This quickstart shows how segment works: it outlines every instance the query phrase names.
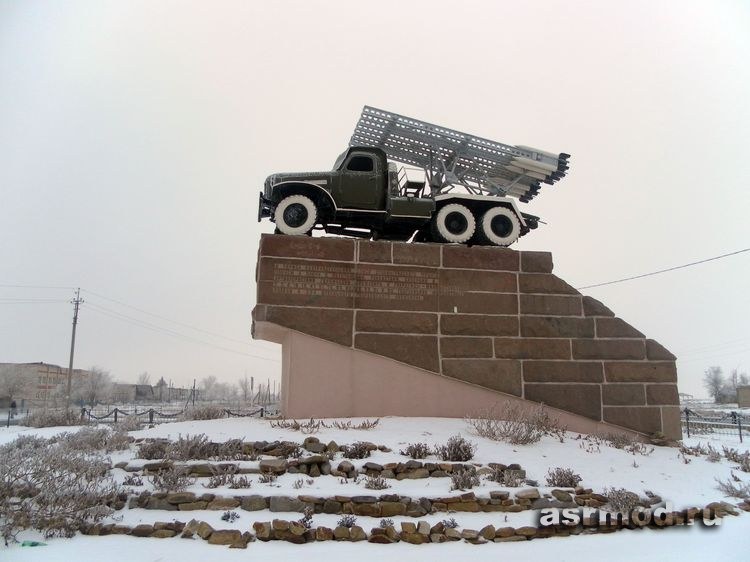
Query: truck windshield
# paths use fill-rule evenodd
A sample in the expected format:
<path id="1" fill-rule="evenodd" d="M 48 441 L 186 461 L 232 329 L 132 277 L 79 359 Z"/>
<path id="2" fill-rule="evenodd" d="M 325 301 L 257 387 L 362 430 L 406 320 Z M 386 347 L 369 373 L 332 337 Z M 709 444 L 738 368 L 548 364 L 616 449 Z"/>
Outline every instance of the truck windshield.
<path id="1" fill-rule="evenodd" d="M 347 165 L 347 170 L 351 171 L 364 172 L 370 172 L 374 170 L 374 166 L 373 159 L 368 156 L 358 155 L 352 157 Z"/>

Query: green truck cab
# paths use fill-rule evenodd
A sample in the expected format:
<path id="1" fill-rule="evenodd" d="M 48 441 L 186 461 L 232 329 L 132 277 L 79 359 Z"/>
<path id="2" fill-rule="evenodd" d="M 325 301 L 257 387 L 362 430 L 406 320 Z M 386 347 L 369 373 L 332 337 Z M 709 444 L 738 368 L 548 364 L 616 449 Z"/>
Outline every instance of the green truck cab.
<path id="1" fill-rule="evenodd" d="M 508 246 L 538 225 L 538 217 L 520 212 L 512 198 L 477 194 L 451 193 L 433 193 L 425 180 L 413 181 L 388 160 L 384 149 L 368 146 L 351 146 L 337 158 L 332 171 L 308 173 L 277 173 L 266 178 L 259 202 L 258 221 L 266 217 L 276 223 L 276 232 L 287 235 L 310 235 L 314 228 L 329 233 L 373 239 L 453 243 L 465 243 Z"/>

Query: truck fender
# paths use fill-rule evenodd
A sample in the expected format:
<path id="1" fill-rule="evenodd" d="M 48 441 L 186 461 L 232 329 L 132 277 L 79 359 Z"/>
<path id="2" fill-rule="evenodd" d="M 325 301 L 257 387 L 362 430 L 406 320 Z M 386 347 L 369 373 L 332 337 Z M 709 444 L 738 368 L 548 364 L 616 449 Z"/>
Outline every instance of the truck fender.
<path id="1" fill-rule="evenodd" d="M 314 202 L 326 212 L 335 213 L 337 206 L 331 194 L 316 183 L 296 181 L 278 182 L 272 186 L 272 195 L 273 203 L 276 204 L 282 199 L 290 195 L 300 194 L 308 196 L 312 198 Z"/>

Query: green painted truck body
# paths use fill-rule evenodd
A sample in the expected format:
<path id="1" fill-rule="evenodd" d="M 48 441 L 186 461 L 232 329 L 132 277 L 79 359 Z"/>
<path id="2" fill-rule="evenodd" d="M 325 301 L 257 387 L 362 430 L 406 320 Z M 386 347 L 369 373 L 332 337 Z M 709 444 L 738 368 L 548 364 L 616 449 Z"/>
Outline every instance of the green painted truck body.
<path id="1" fill-rule="evenodd" d="M 331 172 L 274 173 L 266 179 L 259 201 L 258 220 L 268 218 L 277 223 L 277 232 L 294 235 L 309 234 L 315 228 L 331 233 L 376 239 L 453 242 L 488 243 L 486 238 L 482 239 L 478 222 L 488 210 L 501 207 L 507 209 L 501 217 L 494 217 L 496 226 L 517 216 L 516 232 L 508 244 L 493 242 L 497 245 L 507 245 L 537 226 L 538 217 L 519 212 L 512 198 L 455 194 L 443 194 L 433 197 L 423 182 L 409 181 L 399 177 L 395 164 L 389 164 L 385 152 L 379 148 L 353 145 L 338 157 Z M 455 230 L 461 230 L 464 226 L 471 227 L 468 240 L 451 237 L 450 224 L 455 224 Z M 436 225 L 436 216 L 440 217 L 440 224 Z M 450 207 L 440 215 L 441 208 Z"/>

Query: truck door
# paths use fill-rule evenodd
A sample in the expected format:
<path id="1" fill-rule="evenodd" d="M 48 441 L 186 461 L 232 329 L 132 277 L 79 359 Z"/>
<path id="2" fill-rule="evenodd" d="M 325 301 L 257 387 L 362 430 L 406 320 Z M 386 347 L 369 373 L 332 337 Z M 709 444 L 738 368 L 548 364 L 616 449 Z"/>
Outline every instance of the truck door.
<path id="1" fill-rule="evenodd" d="M 383 171 L 378 169 L 379 165 L 378 159 L 367 153 L 354 152 L 347 158 L 341 169 L 336 188 L 338 192 L 336 199 L 339 207 L 359 209 L 380 209 L 384 189 L 378 184 L 382 182 Z"/>

